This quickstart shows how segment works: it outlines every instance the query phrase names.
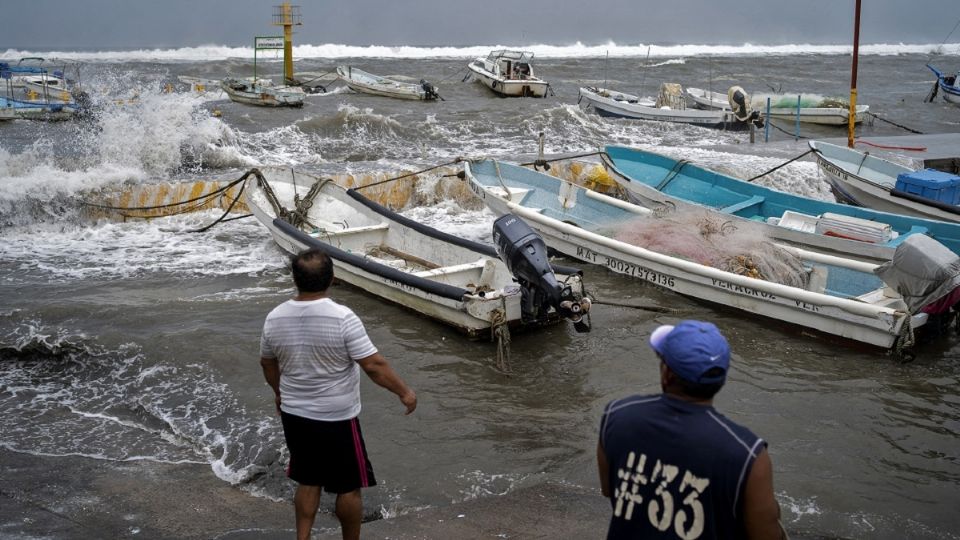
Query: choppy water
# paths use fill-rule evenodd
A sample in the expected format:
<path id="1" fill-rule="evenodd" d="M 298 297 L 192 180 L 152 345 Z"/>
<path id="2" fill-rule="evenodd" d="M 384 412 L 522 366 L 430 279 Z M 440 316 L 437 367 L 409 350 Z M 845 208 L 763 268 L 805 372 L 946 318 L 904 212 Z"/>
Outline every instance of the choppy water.
<path id="1" fill-rule="evenodd" d="M 151 54 L 113 53 L 83 57 L 83 85 L 95 96 L 135 101 L 106 107 L 92 123 L 0 123 L 0 409 L 0 447 L 40 455 L 75 455 L 116 462 L 135 460 L 206 463 L 222 478 L 267 498 L 289 498 L 292 486 L 283 476 L 282 433 L 256 358 L 263 316 L 292 292 L 282 256 L 263 227 L 251 219 L 227 222 L 202 235 L 188 232 L 217 218 L 219 211 L 150 221 L 88 221 L 78 210 L 88 191 L 128 183 L 236 177 L 254 165 L 283 164 L 318 173 L 413 170 L 472 155 L 519 159 L 536 154 L 536 134 L 545 132 L 547 154 L 590 151 L 608 142 L 650 148 L 744 177 L 754 176 L 802 152 L 795 147 L 748 145 L 747 135 L 652 123 L 601 119 L 576 105 L 577 86 L 588 82 L 654 95 L 661 80 L 725 90 L 729 85 L 839 96 L 848 93 L 849 58 L 839 50 L 705 51 L 659 50 L 647 61 L 645 48 L 611 54 L 547 54 L 536 66 L 557 94 L 546 99 L 500 100 L 476 83 L 460 83 L 472 51 L 390 54 L 298 61 L 297 71 L 329 72 L 340 62 L 379 74 L 428 79 L 438 85 L 446 102 L 414 103 L 354 94 L 335 85 L 299 110 L 265 110 L 231 103 L 218 94 L 161 93 L 160 88 L 181 74 L 212 78 L 249 73 L 249 61 L 204 51 L 193 58 L 157 62 Z M 494 370 L 490 343 L 469 343 L 451 331 L 344 285 L 333 294 L 361 315 L 374 341 L 421 396 L 417 414 L 404 419 L 395 398 L 365 381 L 363 422 L 381 486 L 367 495 L 367 503 L 387 515 L 505 492 L 546 479 L 595 486 L 594 448 L 599 411 L 610 398 L 657 388 L 657 365 L 645 342 L 654 326 L 687 317 L 712 319 L 727 333 L 735 352 L 735 368 L 717 406 L 770 441 L 777 491 L 789 530 L 857 538 L 959 538 L 956 498 L 960 484 L 960 352 L 955 338 L 925 349 L 914 363 L 902 365 L 875 351 L 838 346 L 808 335 L 702 305 L 586 264 L 588 283 L 597 296 L 677 309 L 674 315 L 597 305 L 590 335 L 561 326 L 513 338 L 513 375 Z M 860 58 L 859 101 L 886 118 L 927 133 L 960 130 L 960 110 L 943 103 L 921 103 L 933 80 L 924 65 L 929 50 L 880 49 Z M 408 215 L 470 238 L 489 240 L 490 212 L 446 200 L 404 210 Z M 780 189 L 826 198 L 830 196 L 811 161 L 799 161 L 760 181 Z M 905 134 L 894 126 L 878 123 L 860 128 L 861 136 Z M 843 130 L 803 128 L 805 137 L 844 137 Z M 957 67 L 957 54 L 933 58 L 947 70 Z M 774 129 L 772 140 L 790 138 Z"/>

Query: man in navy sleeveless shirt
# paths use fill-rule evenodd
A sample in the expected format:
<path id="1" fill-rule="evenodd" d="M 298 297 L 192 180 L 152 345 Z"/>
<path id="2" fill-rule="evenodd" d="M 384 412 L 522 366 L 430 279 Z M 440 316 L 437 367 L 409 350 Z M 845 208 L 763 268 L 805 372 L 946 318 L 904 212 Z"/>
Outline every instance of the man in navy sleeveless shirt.
<path id="1" fill-rule="evenodd" d="M 650 343 L 659 358 L 662 394 L 645 396 L 637 395 L 613 401 L 607 405 L 602 416 L 597 456 L 602 494 L 611 499 L 612 511 L 608 539 L 673 538 L 688 540 L 701 539 L 777 539 L 784 537 L 779 521 L 779 506 L 773 494 L 772 466 L 765 442 L 748 429 L 729 420 L 713 408 L 712 399 L 725 382 L 730 360 L 730 346 L 714 324 L 698 321 L 684 321 L 674 326 L 661 326 L 650 336 Z"/>

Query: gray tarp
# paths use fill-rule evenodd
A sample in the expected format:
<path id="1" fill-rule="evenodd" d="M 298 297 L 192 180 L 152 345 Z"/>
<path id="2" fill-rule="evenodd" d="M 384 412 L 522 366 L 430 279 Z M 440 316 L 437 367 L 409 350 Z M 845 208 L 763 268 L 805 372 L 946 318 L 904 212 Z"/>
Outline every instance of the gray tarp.
<path id="1" fill-rule="evenodd" d="M 960 284 L 960 257 L 935 240 L 923 234 L 913 234 L 906 239 L 896 249 L 892 260 L 877 267 L 874 271 L 884 282 L 898 292 L 906 303 L 912 314 L 919 312 L 923 307 L 944 297 Z"/>

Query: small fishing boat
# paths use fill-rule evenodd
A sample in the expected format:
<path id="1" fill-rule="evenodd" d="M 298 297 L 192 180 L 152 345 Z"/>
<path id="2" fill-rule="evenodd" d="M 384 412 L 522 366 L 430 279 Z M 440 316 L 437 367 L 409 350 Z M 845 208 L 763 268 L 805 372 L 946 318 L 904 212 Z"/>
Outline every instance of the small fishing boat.
<path id="1" fill-rule="evenodd" d="M 805 95 L 800 94 L 799 122 L 823 125 L 848 125 L 849 111 L 849 104 L 842 99 Z M 763 117 L 767 115 L 767 99 L 770 98 L 771 107 L 769 117 L 775 120 L 796 121 L 798 112 L 798 95 L 778 94 L 754 94 L 749 106 Z M 707 110 L 720 110 L 729 109 L 729 104 L 725 94 L 697 88 L 687 88 L 684 95 L 694 106 Z M 862 122 L 868 113 L 869 105 L 858 105 L 856 108 L 855 123 Z"/>
<path id="2" fill-rule="evenodd" d="M 62 69 L 56 70 L 43 65 L 43 58 L 23 58 L 16 65 L 0 61 L 0 120 L 24 119 L 45 120 L 64 120 L 74 117 L 82 108 L 80 101 L 87 103 L 88 96 L 64 77 Z"/>
<path id="3" fill-rule="evenodd" d="M 350 89 L 358 92 L 393 98 L 413 100 L 432 100 L 441 99 L 436 87 L 425 80 L 421 79 L 419 83 L 406 83 L 379 76 L 348 66 L 338 66 L 336 71 L 340 79 L 344 81 Z"/>
<path id="4" fill-rule="evenodd" d="M 222 80 L 221 87 L 232 101 L 250 105 L 273 107 L 302 107 L 306 94 L 301 86 L 274 86 L 270 79 L 258 78 L 235 78 L 229 77 Z"/>
<path id="5" fill-rule="evenodd" d="M 643 150 L 608 145 L 601 157 L 617 183 L 624 187 L 633 202 L 652 208 L 683 209 L 691 206 L 706 209 L 723 222 L 745 230 L 757 231 L 776 241 L 840 256 L 875 262 L 889 260 L 897 246 L 909 236 L 919 234 L 929 235 L 955 253 L 960 254 L 960 224 L 907 216 L 809 198 L 772 189 L 709 170 L 691 163 Z"/>
<path id="6" fill-rule="evenodd" d="M 635 95 L 599 87 L 580 87 L 578 103 L 584 104 L 586 110 L 593 109 L 601 116 L 679 123 L 724 130 L 740 130 L 747 129 L 752 117 L 739 118 L 732 110 L 707 110 L 687 108 L 680 85 L 665 82 L 661 87 L 658 99 L 641 98 Z"/>
<path id="7" fill-rule="evenodd" d="M 887 212 L 960 223 L 960 176 L 931 169 L 920 171 L 853 149 L 820 141 L 810 141 L 809 146 L 814 151 L 818 165 L 838 198 L 846 203 Z"/>
<path id="8" fill-rule="evenodd" d="M 705 110 L 721 110 L 730 108 L 726 94 L 709 90 L 690 87 L 684 88 L 684 95 L 687 99 L 690 105 Z"/>
<path id="9" fill-rule="evenodd" d="M 589 300 L 584 297 L 581 271 L 549 264 L 542 240 L 520 219 L 504 219 L 493 226 L 495 248 L 447 234 L 408 219 L 364 197 L 355 189 L 345 189 L 332 181 L 289 169 L 268 168 L 248 172 L 244 192 L 245 202 L 283 250 L 293 254 L 311 246 L 324 250 L 334 262 L 338 279 L 461 330 L 471 338 L 491 337 L 502 327 L 532 327 L 571 318 L 579 330 L 586 329 Z"/>
<path id="10" fill-rule="evenodd" d="M 549 83 L 537 77 L 534 73 L 532 64 L 534 53 L 525 51 L 496 50 L 489 53 L 487 57 L 478 57 L 468 65 L 469 71 L 483 84 L 499 95 L 506 97 L 546 97 L 549 87 Z"/>
<path id="11" fill-rule="evenodd" d="M 922 252 L 932 244 L 940 247 L 935 256 L 952 259 L 947 276 L 941 259 L 927 261 L 938 276 L 935 295 L 924 295 L 925 306 L 910 305 L 874 273 L 888 267 L 739 236 L 735 232 L 683 226 L 646 208 L 613 198 L 530 169 L 491 160 L 466 163 L 464 173 L 472 191 L 497 215 L 510 213 L 525 219 L 556 251 L 697 299 L 836 336 L 889 349 L 899 355 L 914 345 L 914 330 L 926 324 L 933 309 L 931 305 L 953 293 L 960 283 L 960 258 L 922 234 L 909 238 L 905 244 Z"/>
<path id="12" fill-rule="evenodd" d="M 932 102 L 936 97 L 938 90 L 943 93 L 944 100 L 955 105 L 960 106 L 960 70 L 955 76 L 947 76 L 943 73 L 927 63 L 927 67 L 935 74 L 937 78 L 932 89 L 926 100 L 928 102 Z"/>

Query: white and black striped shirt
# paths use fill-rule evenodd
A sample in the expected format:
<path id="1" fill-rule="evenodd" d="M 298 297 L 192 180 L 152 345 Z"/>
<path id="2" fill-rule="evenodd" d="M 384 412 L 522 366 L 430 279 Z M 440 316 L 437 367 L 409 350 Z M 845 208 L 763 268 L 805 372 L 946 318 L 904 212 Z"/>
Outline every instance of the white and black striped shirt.
<path id="1" fill-rule="evenodd" d="M 361 409 L 359 386 L 359 367 L 356 361 L 376 353 L 377 349 L 370 340 L 361 321 L 350 309 L 327 298 L 308 301 L 288 300 L 271 311 L 265 320 L 261 343 L 261 357 L 278 359 L 280 371 L 281 410 L 291 414 L 320 421 L 338 421 L 356 417 Z"/>

